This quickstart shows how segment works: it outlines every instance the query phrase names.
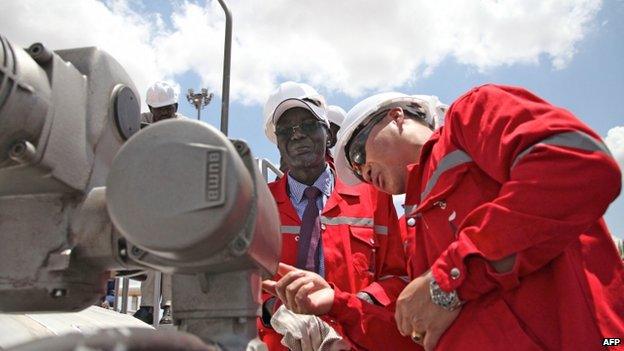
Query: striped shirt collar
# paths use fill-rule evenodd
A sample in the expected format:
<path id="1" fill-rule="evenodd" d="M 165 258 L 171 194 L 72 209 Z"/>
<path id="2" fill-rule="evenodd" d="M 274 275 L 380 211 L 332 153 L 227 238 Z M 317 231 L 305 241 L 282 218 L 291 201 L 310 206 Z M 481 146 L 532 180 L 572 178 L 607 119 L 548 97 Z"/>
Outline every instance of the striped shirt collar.
<path id="1" fill-rule="evenodd" d="M 328 164 L 325 170 L 324 170 L 313 184 L 312 186 L 317 187 L 326 197 L 330 197 L 333 190 L 334 184 L 334 176 Z M 299 203 L 304 199 L 304 192 L 308 185 L 299 182 L 292 177 L 289 171 L 288 176 L 288 183 L 289 187 L 290 197 L 295 200 Z"/>

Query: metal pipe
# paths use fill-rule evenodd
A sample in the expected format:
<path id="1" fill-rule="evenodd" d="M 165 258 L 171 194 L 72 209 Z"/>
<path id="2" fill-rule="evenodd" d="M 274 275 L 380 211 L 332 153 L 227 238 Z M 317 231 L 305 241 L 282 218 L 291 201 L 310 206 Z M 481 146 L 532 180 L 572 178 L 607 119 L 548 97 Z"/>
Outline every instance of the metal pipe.
<path id="1" fill-rule="evenodd" d="M 119 304 L 118 299 L 119 295 L 120 279 L 122 279 L 118 277 L 113 280 L 115 281 L 114 288 L 114 298 L 113 307 L 114 311 L 119 312 Z"/>
<path id="2" fill-rule="evenodd" d="M 162 272 L 158 271 L 154 271 L 154 285 L 153 290 L 154 288 L 153 295 L 153 327 L 158 329 L 160 318 L 160 303 L 161 295 L 162 287 L 161 289 L 162 283 Z"/>
<path id="3" fill-rule="evenodd" d="M 221 124 L 220 129 L 223 134 L 227 136 L 228 135 L 229 113 L 229 101 L 230 79 L 231 53 L 232 31 L 232 15 L 224 0 L 218 0 L 225 13 L 226 19 L 225 39 L 224 50 L 224 60 L 223 73 L 222 94 L 221 117 Z"/>
<path id="4" fill-rule="evenodd" d="M 259 160 L 260 161 L 260 165 L 261 173 L 266 181 L 268 182 L 268 170 L 270 169 L 279 178 L 281 178 L 284 174 L 278 167 L 271 163 L 268 159 L 264 158 Z"/>
<path id="5" fill-rule="evenodd" d="M 34 43 L 26 50 L 36 62 L 40 64 L 44 64 L 52 60 L 53 56 L 53 52 L 46 47 L 40 43 Z"/>
<path id="6" fill-rule="evenodd" d="M 126 314 L 127 312 L 128 303 L 129 287 L 129 278 L 125 277 L 122 279 L 123 283 L 122 292 L 121 313 Z"/>

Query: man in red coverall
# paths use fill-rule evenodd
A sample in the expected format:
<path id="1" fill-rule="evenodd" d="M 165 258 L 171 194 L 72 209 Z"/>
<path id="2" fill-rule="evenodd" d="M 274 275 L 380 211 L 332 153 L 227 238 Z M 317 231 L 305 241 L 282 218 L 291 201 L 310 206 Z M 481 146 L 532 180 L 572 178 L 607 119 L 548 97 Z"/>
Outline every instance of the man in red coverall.
<path id="1" fill-rule="evenodd" d="M 278 300 L 294 313 L 311 313 L 302 302 L 300 307 L 295 296 L 299 289 L 311 293 L 314 286 L 328 287 L 328 293 L 339 297 L 336 303 L 317 307 L 316 312 L 351 344 L 354 349 L 406 349 L 415 346 L 410 339 L 399 335 L 393 316 L 394 306 L 391 302 L 395 300 L 406 284 L 405 262 L 397 219 L 390 196 L 379 192 L 369 185 L 347 186 L 336 176 L 331 162 L 327 162 L 326 154 L 329 138 L 329 127 L 324 99 L 311 86 L 286 81 L 271 95 L 265 107 L 267 137 L 277 144 L 282 158 L 289 167 L 288 173 L 269 185 L 280 212 L 283 241 L 281 263 L 282 278 L 265 282 L 264 287 L 278 297 L 266 293 L 263 297 L 263 317 L 259 323 L 259 336 L 272 350 L 285 349 L 280 343 L 282 337 L 271 328 L 269 322 Z M 361 318 L 363 309 L 371 311 L 369 318 Z"/>
<path id="2" fill-rule="evenodd" d="M 431 127 L 431 110 L 417 98 L 397 93 L 379 94 L 362 101 L 349 112 L 339 135 L 335 162 L 338 175 L 348 184 L 369 183 L 389 194 L 406 193 L 406 213 L 408 230 L 414 241 L 408 264 L 412 280 L 398 298 L 395 317 L 401 334 L 408 335 L 429 350 L 602 350 L 603 338 L 624 338 L 624 269 L 602 216 L 621 189 L 621 174 L 616 163 L 598 135 L 568 111 L 554 106 L 520 87 L 486 85 L 471 90 L 454 102 L 446 113 L 444 126 L 434 131 Z"/>

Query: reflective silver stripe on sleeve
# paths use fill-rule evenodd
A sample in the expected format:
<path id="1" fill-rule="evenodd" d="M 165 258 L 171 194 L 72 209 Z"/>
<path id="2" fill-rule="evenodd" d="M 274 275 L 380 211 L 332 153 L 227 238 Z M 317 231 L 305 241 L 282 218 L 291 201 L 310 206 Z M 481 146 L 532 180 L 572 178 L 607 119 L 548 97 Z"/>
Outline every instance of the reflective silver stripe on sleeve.
<path id="1" fill-rule="evenodd" d="M 384 235 L 388 235 L 388 227 L 386 226 L 378 225 L 374 225 L 374 232 L 377 234 Z"/>
<path id="2" fill-rule="evenodd" d="M 578 131 L 567 132 L 553 135 L 529 147 L 516 156 L 515 160 L 512 164 L 511 169 L 513 169 L 516 165 L 524 156 L 532 151 L 536 146 L 543 145 L 549 145 L 566 147 L 595 152 L 602 152 L 610 156 L 612 156 L 608 148 L 601 141 L 597 140 L 585 133 Z"/>
<path id="3" fill-rule="evenodd" d="M 472 162 L 471 158 L 468 154 L 461 150 L 456 150 L 444 156 L 439 163 L 427 183 L 424 190 L 421 194 L 420 199 L 424 199 L 434 187 L 442 173 L 452 168 L 462 164 Z"/>
<path id="4" fill-rule="evenodd" d="M 381 277 L 377 280 L 381 281 L 393 278 L 397 278 L 402 280 L 407 283 L 408 283 L 411 281 L 409 277 L 407 276 L 388 275 L 387 275 Z"/>
<path id="5" fill-rule="evenodd" d="M 281 233 L 284 234 L 299 234 L 300 232 L 300 226 L 281 226 L 280 229 Z"/>
<path id="6" fill-rule="evenodd" d="M 321 216 L 321 223 L 325 224 L 334 225 L 339 225 L 343 224 L 350 225 L 368 227 L 373 227 L 374 223 L 373 218 L 359 217 L 329 217 Z"/>

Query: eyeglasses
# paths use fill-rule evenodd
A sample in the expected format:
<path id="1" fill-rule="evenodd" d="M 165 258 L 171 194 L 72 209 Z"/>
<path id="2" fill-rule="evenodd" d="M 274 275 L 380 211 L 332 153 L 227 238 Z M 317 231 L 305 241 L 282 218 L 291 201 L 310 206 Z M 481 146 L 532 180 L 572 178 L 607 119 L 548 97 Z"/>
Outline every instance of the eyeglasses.
<path id="1" fill-rule="evenodd" d="M 433 127 L 427 120 L 427 115 L 422 107 L 414 102 L 400 101 L 402 102 L 392 102 L 384 106 L 376 113 L 365 119 L 354 131 L 351 138 L 345 147 L 345 152 L 347 160 L 354 174 L 359 180 L 364 181 L 361 168 L 366 164 L 366 156 L 365 145 L 370 133 L 376 124 L 384 118 L 392 108 L 401 107 L 407 115 L 415 116 L 417 118 L 423 120 L 433 129 Z"/>
<path id="2" fill-rule="evenodd" d="M 363 123 L 358 126 L 355 130 L 352 137 L 346 145 L 345 148 L 347 160 L 352 170 L 358 179 L 364 181 L 361 171 L 361 167 L 366 163 L 366 156 L 365 145 L 369 135 L 375 125 L 385 117 L 389 110 L 386 109 L 371 116 Z"/>
<path id="3" fill-rule="evenodd" d="M 275 132 L 276 136 L 280 139 L 290 139 L 294 134 L 296 129 L 299 129 L 300 132 L 306 135 L 310 135 L 317 131 L 321 128 L 321 121 L 307 121 L 297 125 L 291 126 L 277 129 Z"/>

